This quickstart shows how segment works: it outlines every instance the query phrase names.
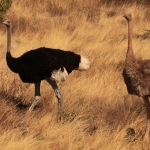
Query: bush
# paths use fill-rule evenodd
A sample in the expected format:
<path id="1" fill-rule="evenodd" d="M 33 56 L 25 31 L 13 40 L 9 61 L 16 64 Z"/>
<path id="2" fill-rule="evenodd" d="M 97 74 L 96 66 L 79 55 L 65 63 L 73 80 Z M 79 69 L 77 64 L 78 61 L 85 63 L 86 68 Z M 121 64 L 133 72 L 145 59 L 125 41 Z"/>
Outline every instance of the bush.
<path id="1" fill-rule="evenodd" d="M 6 13 L 6 12 L 11 6 L 12 0 L 0 0 L 0 20 L 1 22 L 3 18 L 5 13 Z"/>

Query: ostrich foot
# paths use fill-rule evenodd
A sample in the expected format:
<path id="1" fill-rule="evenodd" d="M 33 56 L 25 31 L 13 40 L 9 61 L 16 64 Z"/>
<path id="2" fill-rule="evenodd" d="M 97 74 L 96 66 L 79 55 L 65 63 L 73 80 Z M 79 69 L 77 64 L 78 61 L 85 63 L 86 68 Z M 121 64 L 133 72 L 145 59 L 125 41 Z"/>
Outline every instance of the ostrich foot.
<path id="1" fill-rule="evenodd" d="M 35 98 L 32 104 L 29 109 L 25 115 L 25 117 L 32 111 L 37 103 L 40 99 L 40 96 L 35 96 Z"/>

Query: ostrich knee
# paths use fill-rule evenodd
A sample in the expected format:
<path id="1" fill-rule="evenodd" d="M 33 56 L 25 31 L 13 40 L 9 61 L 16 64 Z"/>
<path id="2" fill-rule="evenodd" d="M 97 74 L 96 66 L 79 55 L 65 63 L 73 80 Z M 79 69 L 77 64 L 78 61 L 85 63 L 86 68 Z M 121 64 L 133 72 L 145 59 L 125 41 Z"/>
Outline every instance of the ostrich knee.
<path id="1" fill-rule="evenodd" d="M 56 95 L 56 96 L 58 100 L 58 102 L 59 110 L 62 111 L 62 94 L 60 89 L 56 89 L 54 90 Z"/>

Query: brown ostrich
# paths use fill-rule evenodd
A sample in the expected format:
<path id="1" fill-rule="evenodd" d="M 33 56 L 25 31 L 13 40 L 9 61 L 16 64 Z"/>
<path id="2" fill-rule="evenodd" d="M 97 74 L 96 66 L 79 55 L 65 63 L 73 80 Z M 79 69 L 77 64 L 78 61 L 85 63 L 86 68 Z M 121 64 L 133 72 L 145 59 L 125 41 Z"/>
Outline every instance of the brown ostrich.
<path id="1" fill-rule="evenodd" d="M 133 52 L 132 45 L 132 16 L 131 14 L 127 14 L 123 17 L 127 20 L 128 24 L 128 47 L 125 62 L 125 66 L 123 71 L 123 75 L 124 79 L 127 89 L 128 93 L 132 95 L 136 95 L 143 98 L 146 107 L 147 115 L 147 121 L 146 130 L 144 138 L 144 141 L 149 142 L 150 121 L 150 104 L 149 100 L 150 94 L 150 60 L 136 60 Z"/>

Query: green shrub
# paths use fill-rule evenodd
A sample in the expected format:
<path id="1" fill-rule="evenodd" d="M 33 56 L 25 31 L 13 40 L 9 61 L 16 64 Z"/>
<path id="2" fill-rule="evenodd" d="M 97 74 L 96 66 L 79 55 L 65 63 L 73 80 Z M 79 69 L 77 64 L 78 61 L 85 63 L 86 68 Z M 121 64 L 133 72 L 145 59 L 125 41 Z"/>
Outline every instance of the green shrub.
<path id="1" fill-rule="evenodd" d="M 4 15 L 6 12 L 11 6 L 12 0 L 0 0 L 0 21 L 3 19 Z"/>

